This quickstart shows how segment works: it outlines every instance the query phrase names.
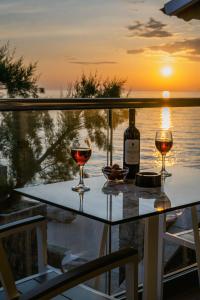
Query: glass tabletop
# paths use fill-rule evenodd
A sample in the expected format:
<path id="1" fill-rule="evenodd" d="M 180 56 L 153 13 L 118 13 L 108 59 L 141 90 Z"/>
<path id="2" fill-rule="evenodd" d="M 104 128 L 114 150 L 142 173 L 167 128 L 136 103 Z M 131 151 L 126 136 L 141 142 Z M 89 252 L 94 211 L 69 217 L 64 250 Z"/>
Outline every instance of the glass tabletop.
<path id="1" fill-rule="evenodd" d="M 144 188 L 138 187 L 133 184 L 122 183 L 114 184 L 107 182 L 103 176 L 89 178 L 85 179 L 86 183 L 91 189 L 90 191 L 80 194 L 71 190 L 71 188 L 74 184 L 74 181 L 68 181 L 42 185 L 20 188 L 13 190 L 20 194 L 40 201 L 52 205 L 68 210 L 73 211 L 81 215 L 109 224 L 114 225 L 131 221 L 172 210 L 194 205 L 200 203 L 200 170 L 192 168 L 174 167 L 169 171 L 173 173 L 172 177 L 166 178 L 162 187 L 156 188 Z"/>

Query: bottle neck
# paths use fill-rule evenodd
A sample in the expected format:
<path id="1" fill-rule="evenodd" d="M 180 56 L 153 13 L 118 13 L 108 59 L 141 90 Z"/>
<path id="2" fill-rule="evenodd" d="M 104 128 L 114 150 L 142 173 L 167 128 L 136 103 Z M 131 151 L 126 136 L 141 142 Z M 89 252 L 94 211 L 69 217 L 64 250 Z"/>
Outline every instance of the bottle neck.
<path id="1" fill-rule="evenodd" d="M 135 109 L 129 109 L 129 126 L 135 126 Z"/>

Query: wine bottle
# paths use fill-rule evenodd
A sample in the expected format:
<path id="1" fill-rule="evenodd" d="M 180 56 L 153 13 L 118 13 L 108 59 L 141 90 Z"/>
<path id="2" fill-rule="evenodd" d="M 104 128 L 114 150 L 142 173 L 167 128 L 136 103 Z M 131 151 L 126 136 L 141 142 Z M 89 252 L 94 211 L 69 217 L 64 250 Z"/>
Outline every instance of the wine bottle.
<path id="1" fill-rule="evenodd" d="M 139 173 L 140 155 L 140 134 L 139 130 L 135 127 L 135 109 L 129 109 L 129 127 L 125 130 L 124 135 L 123 159 L 123 163 L 124 167 L 128 167 L 129 171 L 126 177 L 126 180 L 131 180 L 135 179 L 135 176 L 138 171 Z"/>

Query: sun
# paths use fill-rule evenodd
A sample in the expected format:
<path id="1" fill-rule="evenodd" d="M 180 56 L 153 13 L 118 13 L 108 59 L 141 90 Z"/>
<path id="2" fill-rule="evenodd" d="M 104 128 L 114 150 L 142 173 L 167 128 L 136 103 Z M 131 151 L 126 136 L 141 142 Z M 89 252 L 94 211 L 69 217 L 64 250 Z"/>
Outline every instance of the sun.
<path id="1" fill-rule="evenodd" d="M 164 66 L 161 70 L 161 74 L 165 77 L 170 77 L 171 76 L 173 72 L 172 67 L 168 66 Z"/>

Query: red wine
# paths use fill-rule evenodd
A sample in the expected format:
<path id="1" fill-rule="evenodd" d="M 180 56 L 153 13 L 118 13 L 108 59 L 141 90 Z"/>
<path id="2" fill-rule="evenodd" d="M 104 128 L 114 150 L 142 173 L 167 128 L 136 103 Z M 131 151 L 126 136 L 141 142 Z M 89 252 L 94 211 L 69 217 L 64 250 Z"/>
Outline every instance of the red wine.
<path id="1" fill-rule="evenodd" d="M 134 179 L 137 172 L 139 172 L 140 158 L 140 134 L 139 130 L 135 127 L 135 109 L 129 109 L 129 127 L 125 130 L 124 135 L 123 159 L 123 164 L 124 166 L 129 168 L 129 171 L 126 177 L 127 181 L 128 180 Z"/>
<path id="2" fill-rule="evenodd" d="M 173 142 L 169 140 L 156 140 L 155 143 L 156 147 L 158 150 L 162 155 L 166 155 L 167 152 L 172 148 Z"/>
<path id="3" fill-rule="evenodd" d="M 89 159 L 91 155 L 91 149 L 87 148 L 74 148 L 72 149 L 71 150 L 71 154 L 72 158 L 76 161 L 76 163 L 80 166 L 86 165 L 85 164 Z"/>

